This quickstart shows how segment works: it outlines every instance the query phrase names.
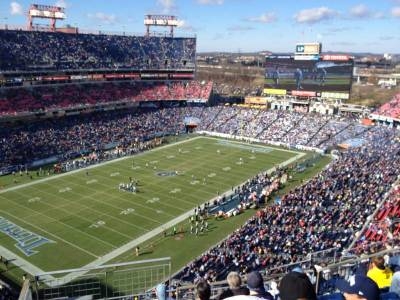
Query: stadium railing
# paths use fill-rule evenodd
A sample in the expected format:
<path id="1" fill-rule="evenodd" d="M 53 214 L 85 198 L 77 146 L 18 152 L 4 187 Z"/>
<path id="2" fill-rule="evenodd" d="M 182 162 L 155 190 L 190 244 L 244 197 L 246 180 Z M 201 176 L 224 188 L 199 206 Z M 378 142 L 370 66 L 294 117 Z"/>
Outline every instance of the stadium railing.
<path id="1" fill-rule="evenodd" d="M 318 295 L 334 293 L 334 287 L 329 285 L 331 279 L 335 277 L 343 278 L 347 280 L 350 276 L 354 274 L 359 265 L 364 262 L 375 256 L 391 255 L 393 256 L 400 255 L 400 249 L 387 249 L 377 253 L 360 256 L 349 256 L 336 263 L 334 263 L 321 267 L 312 260 L 306 261 L 307 264 L 312 263 L 309 266 L 299 263 L 285 265 L 281 267 L 281 271 L 282 272 L 270 275 L 264 275 L 264 284 L 267 289 L 271 289 L 273 285 L 273 282 L 278 283 L 282 277 L 290 271 L 296 266 L 302 267 L 303 271 L 307 273 L 316 287 L 316 291 Z M 176 299 L 195 299 L 194 294 L 194 285 L 193 284 L 180 286 L 174 289 L 174 293 L 176 294 Z M 212 297 L 217 295 L 224 289 L 228 288 L 228 285 L 226 281 L 221 281 L 219 282 L 215 282 L 211 284 Z M 316 257 L 316 252 L 310 255 L 310 257 Z M 242 282 L 246 282 L 245 277 Z M 266 270 L 268 274 L 270 270 Z"/>
<path id="2" fill-rule="evenodd" d="M 57 271 L 39 274 L 29 281 L 25 281 L 19 300 L 42 299 L 64 299 L 78 297 L 90 297 L 90 299 L 154 299 L 154 287 L 161 282 L 170 282 L 170 293 L 174 294 L 176 299 L 195 299 L 195 285 L 177 281 L 171 280 L 171 262 L 169 257 L 151 260 L 107 265 L 90 268 Z M 395 256 L 400 255 L 400 248 L 389 248 L 376 253 L 357 255 L 348 254 L 335 262 L 323 263 L 319 265 L 320 261 L 315 261 L 310 258 L 319 256 L 320 252 L 311 253 L 306 260 L 300 262 L 288 264 L 275 269 L 264 270 L 264 282 L 267 289 L 271 289 L 274 284 L 280 281 L 283 276 L 295 267 L 301 267 L 309 276 L 316 286 L 317 294 L 334 293 L 334 288 L 329 285 L 330 280 L 338 277 L 346 279 L 353 275 L 360 264 L 365 262 L 378 255 L 382 256 L 386 255 Z M 213 298 L 228 287 L 227 280 L 211 283 L 211 289 Z M 28 284 L 29 282 L 32 293 L 29 292 Z M 246 282 L 245 277 L 242 282 Z"/>
<path id="3" fill-rule="evenodd" d="M 76 269 L 63 270 L 38 274 L 34 276 L 30 283 L 32 289 L 33 299 L 62 299 L 85 297 L 90 297 L 90 299 L 122 299 L 138 297 L 146 297 L 151 295 L 154 286 L 161 282 L 169 281 L 171 274 L 171 261 L 170 257 L 163 258 L 137 261 Z"/>

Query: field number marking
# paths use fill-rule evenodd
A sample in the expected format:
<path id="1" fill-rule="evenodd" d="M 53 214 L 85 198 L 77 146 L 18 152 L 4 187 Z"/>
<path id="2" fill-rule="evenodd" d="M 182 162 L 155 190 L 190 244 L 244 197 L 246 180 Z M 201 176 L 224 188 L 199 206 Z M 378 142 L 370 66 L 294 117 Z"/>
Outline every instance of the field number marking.
<path id="1" fill-rule="evenodd" d="M 89 228 L 99 228 L 105 225 L 106 223 L 105 221 L 101 220 L 98 221 L 90 225 Z"/>
<path id="2" fill-rule="evenodd" d="M 28 203 L 33 203 L 38 202 L 42 199 L 39 197 L 34 197 L 29 199 L 28 198 Z"/>
<path id="3" fill-rule="evenodd" d="M 146 203 L 155 203 L 161 200 L 159 199 L 161 198 L 155 197 L 153 197 L 153 198 L 146 201 Z"/>
<path id="4" fill-rule="evenodd" d="M 64 187 L 66 188 L 59 189 L 59 193 L 63 193 L 68 192 L 72 190 L 70 187 Z"/>
<path id="5" fill-rule="evenodd" d="M 131 208 L 128 208 L 120 212 L 120 215 L 126 215 L 131 214 L 135 212 L 135 209 Z"/>

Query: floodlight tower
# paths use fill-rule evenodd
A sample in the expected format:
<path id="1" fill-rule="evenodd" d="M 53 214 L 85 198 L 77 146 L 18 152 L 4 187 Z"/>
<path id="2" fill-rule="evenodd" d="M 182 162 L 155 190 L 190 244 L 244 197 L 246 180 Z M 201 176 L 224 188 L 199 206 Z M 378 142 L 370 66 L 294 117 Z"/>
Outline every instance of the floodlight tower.
<path id="1" fill-rule="evenodd" d="M 55 31 L 56 29 L 56 21 L 59 20 L 64 20 L 66 17 L 65 12 L 65 8 L 56 6 L 52 6 L 36 4 L 32 4 L 28 12 L 28 30 L 32 30 L 33 28 L 33 22 L 34 18 L 46 19 L 50 19 L 50 27 L 51 31 Z"/>
<path id="2" fill-rule="evenodd" d="M 173 37 L 174 35 L 174 28 L 178 26 L 178 20 L 176 16 L 168 15 L 145 15 L 144 24 L 146 27 L 146 36 L 150 36 L 150 28 L 151 26 L 155 26 L 170 27 L 170 36 Z"/>

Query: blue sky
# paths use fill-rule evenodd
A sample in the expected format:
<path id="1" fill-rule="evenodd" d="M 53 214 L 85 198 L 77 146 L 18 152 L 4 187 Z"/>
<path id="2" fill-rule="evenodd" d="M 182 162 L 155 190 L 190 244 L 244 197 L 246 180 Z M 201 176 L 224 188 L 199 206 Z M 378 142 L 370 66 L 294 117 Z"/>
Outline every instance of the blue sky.
<path id="1" fill-rule="evenodd" d="M 322 42 L 324 51 L 391 53 L 400 53 L 400 0 L 331 0 L 327 1 L 315 0 L 121 0 L 41 0 L 37 1 L 21 0 L 0 0 L 0 22 L 15 25 L 26 25 L 25 15 L 30 3 L 66 6 L 67 20 L 59 23 L 95 30 L 128 31 L 141 34 L 145 31 L 143 20 L 145 14 L 174 14 L 182 21 L 176 35 L 197 35 L 197 52 L 210 51 L 222 51 L 243 52 L 268 50 L 276 52 L 293 52 L 296 42 Z"/>

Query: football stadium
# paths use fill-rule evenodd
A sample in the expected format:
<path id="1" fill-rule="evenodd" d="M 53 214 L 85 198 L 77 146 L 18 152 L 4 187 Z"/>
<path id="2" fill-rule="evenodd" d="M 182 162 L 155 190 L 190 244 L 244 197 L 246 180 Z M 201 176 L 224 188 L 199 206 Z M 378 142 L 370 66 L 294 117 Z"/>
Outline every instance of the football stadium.
<path id="1" fill-rule="evenodd" d="M 132 34 L 121 28 L 121 33 L 58 25 L 67 19 L 68 6 L 30 4 L 26 16 L 29 25 L 22 27 L 0 22 L 0 299 L 356 299 L 379 300 L 400 299 L 400 93 L 397 87 L 397 74 L 388 71 L 397 67 L 384 62 L 384 70 L 379 74 L 380 61 L 370 69 L 363 68 L 364 61 L 351 53 L 324 51 L 322 42 L 303 42 L 287 46 L 293 50 L 285 53 L 259 53 L 257 58 L 243 58 L 243 53 L 225 64 L 226 54 L 198 54 L 199 36 L 179 33 L 180 18 L 169 14 L 148 14 L 144 16 L 144 33 Z M 353 86 L 376 81 L 380 89 L 390 90 L 390 99 L 377 107 L 351 104 Z M 240 78 L 253 71 L 258 83 L 242 89 Z M 253 59 L 257 69 L 243 69 L 247 59 Z M 19 14 L 20 4 L 11 2 L 11 15 Z M 243 59 L 234 73 L 237 58 Z M 236 78 L 232 85 L 229 76 Z"/>

